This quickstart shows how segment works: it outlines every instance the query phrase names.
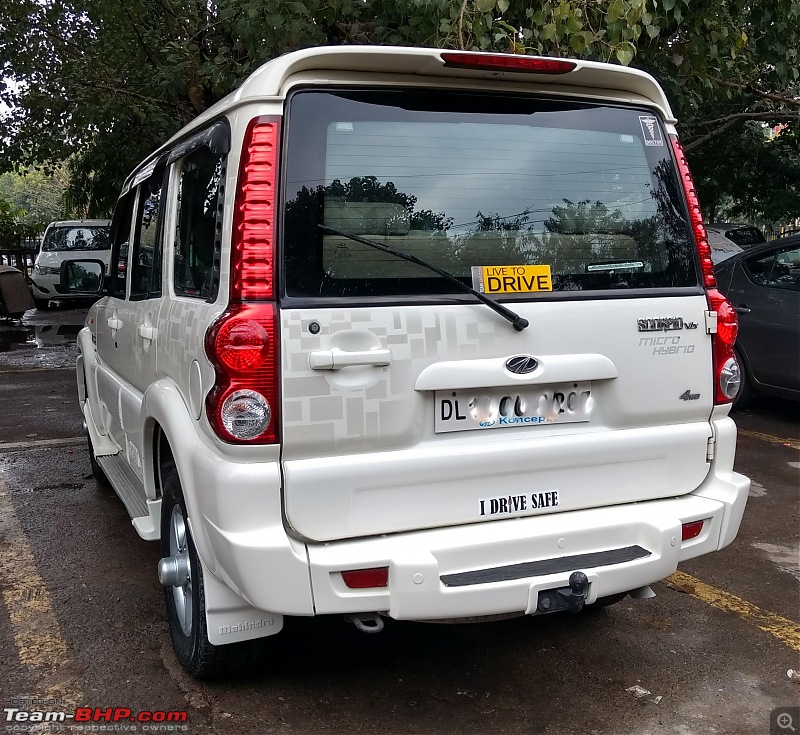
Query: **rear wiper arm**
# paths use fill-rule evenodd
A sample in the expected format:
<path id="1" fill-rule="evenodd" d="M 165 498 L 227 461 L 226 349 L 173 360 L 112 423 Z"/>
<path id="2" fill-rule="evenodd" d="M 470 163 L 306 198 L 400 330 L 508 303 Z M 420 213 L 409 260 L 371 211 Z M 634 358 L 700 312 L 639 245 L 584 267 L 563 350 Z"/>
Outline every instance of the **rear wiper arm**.
<path id="1" fill-rule="evenodd" d="M 350 233 L 335 229 L 318 223 L 318 228 L 327 233 L 335 235 L 363 244 L 424 267 L 436 273 L 457 286 L 462 290 L 471 294 L 494 311 L 510 322 L 516 331 L 522 331 L 529 325 L 528 321 L 516 313 L 464 283 L 450 273 L 413 255 L 396 250 L 385 244 Z"/>

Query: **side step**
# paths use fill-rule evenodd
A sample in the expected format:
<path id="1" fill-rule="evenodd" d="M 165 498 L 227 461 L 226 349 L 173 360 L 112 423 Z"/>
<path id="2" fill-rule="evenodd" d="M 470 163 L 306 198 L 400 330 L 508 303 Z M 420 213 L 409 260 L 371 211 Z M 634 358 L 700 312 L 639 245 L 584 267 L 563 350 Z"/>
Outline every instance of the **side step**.
<path id="1" fill-rule="evenodd" d="M 147 499 L 142 483 L 120 454 L 104 456 L 97 456 L 96 460 L 106 475 L 116 493 L 122 501 L 132 521 L 134 527 L 140 537 L 146 540 L 157 540 L 160 536 L 160 517 L 161 499 L 153 500 Z"/>

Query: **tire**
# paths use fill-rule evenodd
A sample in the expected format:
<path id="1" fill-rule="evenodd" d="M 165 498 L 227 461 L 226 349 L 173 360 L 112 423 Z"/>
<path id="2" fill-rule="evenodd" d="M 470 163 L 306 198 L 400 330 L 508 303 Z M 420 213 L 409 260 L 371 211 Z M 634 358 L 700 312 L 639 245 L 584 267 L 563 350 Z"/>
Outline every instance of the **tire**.
<path id="1" fill-rule="evenodd" d="M 87 439 L 89 456 L 92 474 L 98 484 L 105 488 L 112 486 L 103 470 L 100 466 L 96 459 L 94 448 L 87 430 Z"/>
<path id="2" fill-rule="evenodd" d="M 186 583 L 182 586 L 170 586 L 164 588 L 166 608 L 173 650 L 179 663 L 193 678 L 204 679 L 218 678 L 242 673 L 252 668 L 260 653 L 263 643 L 260 639 L 218 646 L 211 644 L 207 634 L 204 582 L 198 555 L 186 520 L 188 516 L 177 471 L 173 469 L 164 483 L 161 514 L 161 557 L 179 556 L 188 561 L 188 571 Z"/>
<path id="3" fill-rule="evenodd" d="M 736 349 L 736 357 L 740 366 L 741 378 L 741 384 L 738 392 L 732 403 L 732 410 L 736 411 L 745 410 L 750 407 L 753 399 L 754 393 L 752 386 L 744 360 L 740 352 Z"/>

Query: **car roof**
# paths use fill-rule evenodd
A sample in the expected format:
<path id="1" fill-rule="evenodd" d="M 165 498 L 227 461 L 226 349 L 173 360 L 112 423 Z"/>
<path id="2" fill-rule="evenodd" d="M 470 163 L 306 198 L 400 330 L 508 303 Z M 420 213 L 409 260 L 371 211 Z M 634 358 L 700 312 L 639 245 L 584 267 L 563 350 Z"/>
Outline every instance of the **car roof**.
<path id="1" fill-rule="evenodd" d="M 72 220 L 54 221 L 49 224 L 47 228 L 54 227 L 80 227 L 103 226 L 110 226 L 110 220 L 104 219 L 87 219 L 85 220 Z"/>
<path id="2" fill-rule="evenodd" d="M 309 48 L 281 55 L 267 62 L 249 75 L 238 88 L 195 118 L 135 168 L 126 180 L 123 191 L 127 190 L 142 170 L 146 170 L 177 142 L 211 122 L 249 102 L 280 99 L 285 93 L 285 84 L 290 76 L 305 72 L 314 74 L 317 84 L 327 83 L 329 75 L 339 72 L 370 73 L 396 77 L 403 74 L 429 80 L 439 78 L 444 85 L 450 79 L 466 79 L 485 84 L 487 80 L 544 86 L 558 94 L 570 94 L 588 99 L 599 97 L 652 106 L 660 111 L 667 123 L 674 125 L 676 121 L 665 93 L 653 76 L 643 71 L 622 65 L 568 58 L 562 59 L 576 64 L 569 73 L 550 73 L 446 66 L 442 53 L 457 53 L 461 56 L 486 56 L 481 52 L 455 52 L 447 49 L 391 46 L 343 45 Z M 592 94 L 601 89 L 605 95 Z"/>

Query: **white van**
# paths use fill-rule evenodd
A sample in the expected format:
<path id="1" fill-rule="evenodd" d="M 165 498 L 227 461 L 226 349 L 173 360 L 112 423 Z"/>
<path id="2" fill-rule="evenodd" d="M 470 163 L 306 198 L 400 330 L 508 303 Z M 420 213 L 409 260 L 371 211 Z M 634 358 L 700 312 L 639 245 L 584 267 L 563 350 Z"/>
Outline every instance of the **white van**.
<path id="1" fill-rule="evenodd" d="M 61 288 L 60 281 L 60 267 L 64 260 L 82 258 L 99 258 L 107 267 L 111 255 L 109 235 L 110 220 L 72 220 L 51 222 L 45 230 L 41 247 L 35 261 L 31 282 L 31 290 L 37 309 L 47 308 L 50 301 L 74 298 L 74 295 Z"/>
<path id="2" fill-rule="evenodd" d="M 385 617 L 413 621 L 482 620 L 602 606 L 625 596 L 644 597 L 683 560 L 723 548 L 737 536 L 750 481 L 733 471 L 736 429 L 728 413 L 740 376 L 733 350 L 737 327 L 735 311 L 717 290 L 700 211 L 667 100 L 654 79 L 635 69 L 583 61 L 392 47 L 330 47 L 295 52 L 271 61 L 150 156 L 131 174 L 122 192 L 112 228 L 112 279 L 79 335 L 78 386 L 95 476 L 110 483 L 124 502 L 139 536 L 162 544 L 159 569 L 175 653 L 193 676 L 217 675 L 254 657 L 262 640 L 281 631 L 284 617 L 342 613 L 364 631 L 380 631 Z M 103 274 L 100 263 L 68 262 L 62 276 L 71 290 Z"/>

